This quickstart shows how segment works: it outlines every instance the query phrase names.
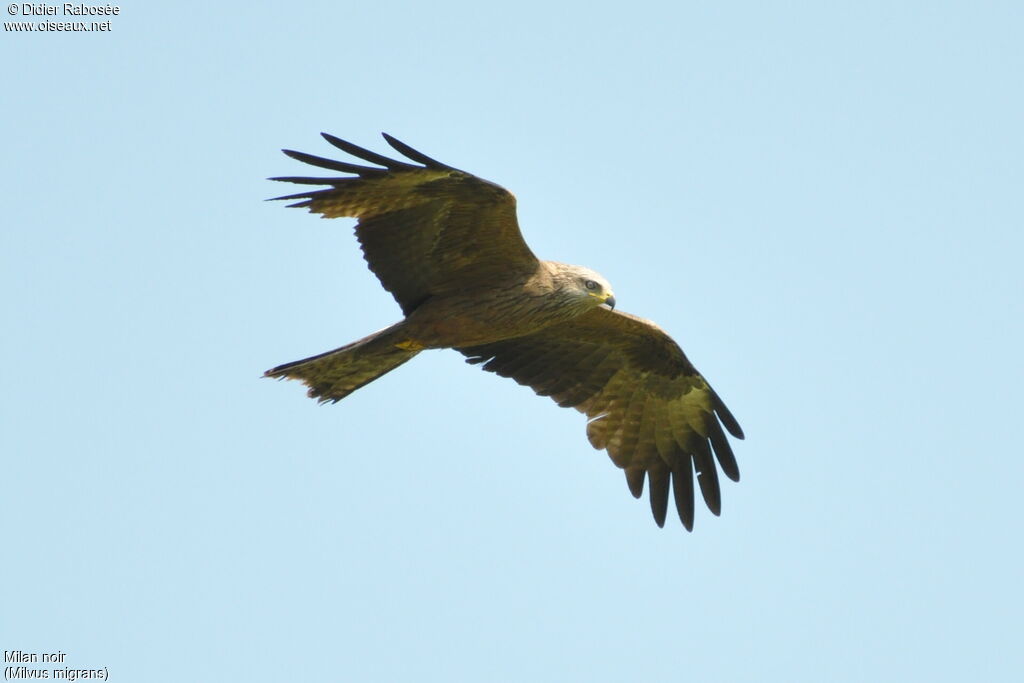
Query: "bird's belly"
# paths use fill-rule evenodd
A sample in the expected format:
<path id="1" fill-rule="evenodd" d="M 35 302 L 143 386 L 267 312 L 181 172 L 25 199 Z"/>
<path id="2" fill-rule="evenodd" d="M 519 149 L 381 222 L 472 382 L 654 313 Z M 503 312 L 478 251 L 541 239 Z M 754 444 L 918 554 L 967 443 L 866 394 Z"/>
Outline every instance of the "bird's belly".
<path id="1" fill-rule="evenodd" d="M 430 348 L 466 347 L 489 343 L 532 333 L 553 322 L 544 316 L 530 315 L 530 311 L 514 305 L 504 305 L 502 300 L 488 301 L 482 297 L 448 298 L 427 301 L 408 317 L 404 329 L 409 335 L 411 347 Z"/>

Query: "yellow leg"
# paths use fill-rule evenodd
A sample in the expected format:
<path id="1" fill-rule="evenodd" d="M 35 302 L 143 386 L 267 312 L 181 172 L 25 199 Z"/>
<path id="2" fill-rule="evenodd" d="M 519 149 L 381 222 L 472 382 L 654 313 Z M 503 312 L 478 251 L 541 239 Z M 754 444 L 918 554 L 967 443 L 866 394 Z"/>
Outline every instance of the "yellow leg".
<path id="1" fill-rule="evenodd" d="M 422 351 L 425 347 L 417 342 L 413 340 L 408 340 L 401 342 L 395 344 L 396 347 L 404 350 L 411 351 Z"/>

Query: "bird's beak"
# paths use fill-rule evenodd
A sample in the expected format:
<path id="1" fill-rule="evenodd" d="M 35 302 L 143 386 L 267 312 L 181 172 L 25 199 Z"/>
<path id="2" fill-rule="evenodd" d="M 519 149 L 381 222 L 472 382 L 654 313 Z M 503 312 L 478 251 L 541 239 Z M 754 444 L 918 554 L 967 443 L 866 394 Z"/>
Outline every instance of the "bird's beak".
<path id="1" fill-rule="evenodd" d="M 604 299 L 603 303 L 607 304 L 611 309 L 615 309 L 616 301 L 614 295 L 610 294 Z"/>

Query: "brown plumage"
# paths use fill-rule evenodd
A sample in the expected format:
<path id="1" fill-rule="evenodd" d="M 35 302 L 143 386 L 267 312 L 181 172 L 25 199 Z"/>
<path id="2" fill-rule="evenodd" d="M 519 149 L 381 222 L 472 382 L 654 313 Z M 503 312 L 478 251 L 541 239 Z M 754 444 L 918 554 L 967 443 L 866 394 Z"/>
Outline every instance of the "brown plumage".
<path id="1" fill-rule="evenodd" d="M 660 527 L 665 523 L 670 485 L 682 524 L 691 531 L 694 518 L 694 470 L 706 505 L 717 516 L 722 503 L 715 459 L 725 475 L 738 482 L 739 470 L 722 426 L 736 438 L 744 438 L 739 424 L 677 344 L 653 322 L 613 310 L 615 302 L 609 282 L 591 269 L 536 259 L 523 239 L 517 222 L 514 197 L 501 187 L 434 160 L 385 134 L 386 142 L 417 165 L 391 159 L 323 133 L 330 144 L 375 166 L 364 166 L 286 150 L 286 155 L 316 166 L 353 175 L 342 177 L 281 177 L 274 180 L 329 187 L 281 197 L 324 217 L 356 217 L 356 233 L 370 268 L 401 307 L 406 318 L 388 328 L 333 351 L 270 369 L 267 376 L 302 380 L 316 399 L 335 402 L 429 348 L 454 348 L 487 370 L 511 378 L 566 407 L 574 407 L 588 416 L 587 436 L 594 447 L 607 450 L 614 463 L 624 470 L 631 493 L 640 498 L 646 477 L 653 516 Z"/>

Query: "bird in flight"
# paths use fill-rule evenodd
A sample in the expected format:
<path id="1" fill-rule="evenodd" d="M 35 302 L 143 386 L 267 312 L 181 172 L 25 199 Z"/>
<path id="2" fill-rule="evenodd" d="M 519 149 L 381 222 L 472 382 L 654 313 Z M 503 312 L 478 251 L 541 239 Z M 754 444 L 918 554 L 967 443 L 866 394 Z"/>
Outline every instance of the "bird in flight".
<path id="1" fill-rule="evenodd" d="M 298 161 L 347 175 L 340 177 L 281 176 L 270 180 L 324 187 L 276 198 L 327 218 L 356 217 L 355 231 L 370 269 L 401 306 L 404 318 L 393 325 L 335 350 L 272 368 L 264 376 L 299 380 L 308 386 L 308 395 L 322 402 L 336 402 L 426 350 L 451 348 L 465 355 L 468 362 L 529 387 L 563 407 L 573 407 L 587 415 L 587 435 L 594 448 L 606 450 L 614 464 L 623 470 L 632 496 L 641 497 L 646 479 L 652 513 L 659 527 L 665 524 L 671 487 L 678 517 L 688 531 L 694 526 L 694 472 L 705 503 L 712 513 L 720 515 L 721 499 L 717 466 L 732 481 L 739 481 L 739 468 L 723 428 L 739 440 L 744 433 L 731 412 L 678 346 L 660 327 L 645 319 L 615 310 L 615 298 L 609 281 L 590 268 L 537 259 L 524 240 L 517 221 L 515 196 L 500 186 L 430 158 L 385 133 L 386 142 L 409 161 L 392 159 L 325 133 L 327 143 L 371 165 L 332 160 L 288 149 L 283 152 Z"/>

